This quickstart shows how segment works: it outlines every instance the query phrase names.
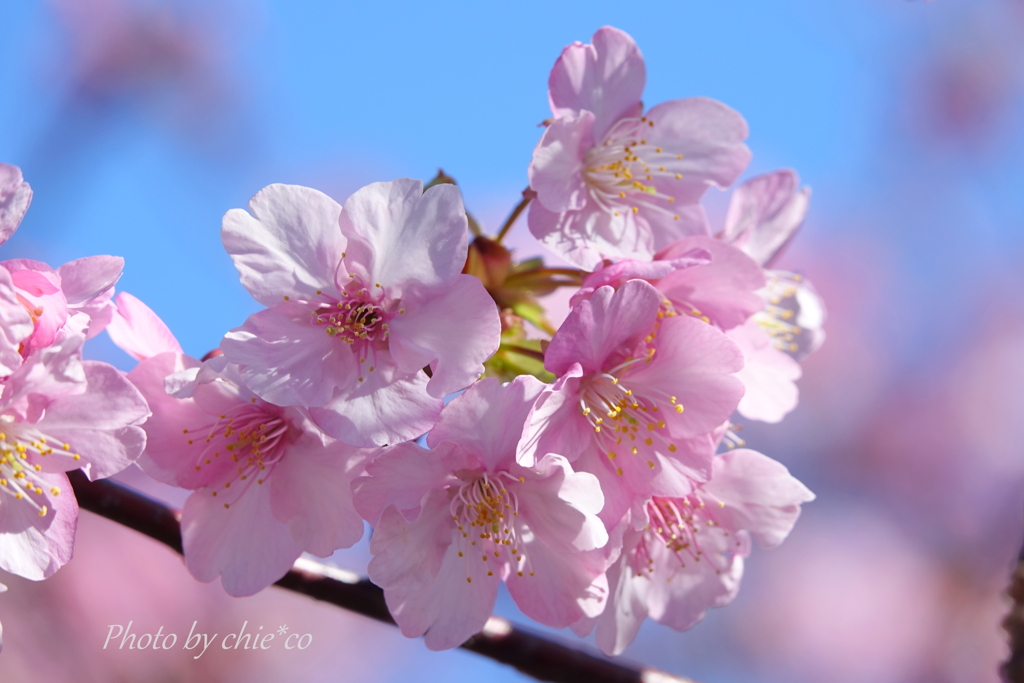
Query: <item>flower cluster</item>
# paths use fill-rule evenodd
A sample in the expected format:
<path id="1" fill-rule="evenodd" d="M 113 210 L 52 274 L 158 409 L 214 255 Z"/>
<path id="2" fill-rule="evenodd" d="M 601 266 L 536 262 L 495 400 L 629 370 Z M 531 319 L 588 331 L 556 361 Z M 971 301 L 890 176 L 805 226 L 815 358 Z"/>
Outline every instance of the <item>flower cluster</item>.
<path id="1" fill-rule="evenodd" d="M 647 617 L 681 631 L 735 596 L 753 535 L 765 548 L 780 544 L 813 494 L 776 461 L 743 446 L 734 417 L 776 423 L 797 405 L 800 361 L 823 341 L 824 307 L 801 275 L 770 268 L 802 223 L 810 195 L 790 170 L 755 177 L 734 189 L 723 227 L 712 229 L 700 201 L 709 187 L 731 187 L 750 161 L 744 118 L 722 103 L 700 97 L 671 101 L 643 110 L 644 59 L 628 34 L 605 26 L 588 43 L 566 46 L 548 79 L 552 115 L 534 152 L 523 201 L 497 235 L 488 238 L 466 212 L 458 186 L 443 173 L 427 186 L 409 178 L 368 185 L 340 204 L 312 188 L 272 184 L 223 217 L 222 239 L 245 287 L 263 308 L 225 335 L 219 348 L 200 360 L 187 355 L 163 321 L 124 291 L 111 299 L 121 262 L 103 256 L 57 269 L 26 261 L 0 263 L 0 347 L 3 493 L 27 500 L 21 507 L 0 498 L 0 524 L 19 527 L 0 539 L 3 568 L 46 547 L 51 562 L 15 568 L 39 579 L 64 561 L 74 510 L 57 502 L 64 469 L 85 465 L 91 476 L 107 476 L 139 456 L 138 466 L 160 481 L 192 491 L 181 513 L 185 562 L 197 580 L 220 580 L 230 595 L 251 595 L 282 577 L 303 551 L 324 557 L 361 539 L 365 520 L 373 527 L 369 576 L 381 588 L 400 630 L 436 649 L 455 647 L 485 626 L 502 582 L 523 612 L 543 624 L 591 633 L 608 654 L 622 652 Z M 548 268 L 538 258 L 517 263 L 500 241 L 527 205 L 530 232 L 573 268 Z M 105 326 L 115 342 L 140 362 L 125 378 L 106 366 L 80 361 L 80 342 Z M 0 228 L 8 235 L 28 203 L 28 190 L 8 167 L 0 167 Z M 568 315 L 557 328 L 549 322 L 540 297 L 564 285 L 577 287 Z"/>
<path id="2" fill-rule="evenodd" d="M 94 256 L 73 261 L 55 269 L 42 262 L 20 259 L 0 261 L 0 569 L 34 580 L 47 578 L 71 559 L 79 510 L 65 472 L 81 468 L 90 479 L 108 477 L 124 469 L 142 454 L 147 439 L 141 426 L 151 414 L 141 393 L 117 369 L 105 363 L 82 359 L 84 341 L 102 331 L 112 318 L 114 286 L 121 274 L 124 260 L 110 256 Z M 15 233 L 32 200 L 32 192 L 18 168 L 0 163 L 0 245 Z"/>

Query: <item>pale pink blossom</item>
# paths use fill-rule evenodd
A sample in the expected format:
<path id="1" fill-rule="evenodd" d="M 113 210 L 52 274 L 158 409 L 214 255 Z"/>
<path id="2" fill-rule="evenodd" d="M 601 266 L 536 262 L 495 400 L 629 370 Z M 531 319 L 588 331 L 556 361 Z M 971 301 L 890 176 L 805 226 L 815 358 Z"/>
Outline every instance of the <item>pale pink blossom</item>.
<path id="1" fill-rule="evenodd" d="M 32 317 L 20 298 L 10 273 L 5 268 L 0 268 L 0 377 L 10 376 L 22 362 L 23 342 L 33 334 L 34 328 Z"/>
<path id="2" fill-rule="evenodd" d="M 112 366 L 96 361 L 81 361 L 80 350 L 85 338 L 86 319 L 82 318 L 64 325 L 51 345 L 36 350 L 4 381 L 0 398 L 0 568 L 34 580 L 45 579 L 71 558 L 78 508 L 64 472 L 81 468 L 90 479 L 109 477 L 131 464 L 142 453 L 146 435 L 139 426 L 150 414 L 142 395 Z"/>
<path id="3" fill-rule="evenodd" d="M 581 288 L 571 301 L 575 304 L 587 299 L 600 286 L 618 287 L 631 278 L 644 279 L 656 287 L 662 296 L 662 310 L 665 315 L 685 315 L 697 317 L 723 330 L 740 346 L 744 356 L 744 369 L 736 374 L 747 390 L 737 410 L 746 419 L 776 423 L 797 406 L 799 393 L 795 382 L 801 375 L 799 364 L 789 355 L 795 350 L 820 342 L 820 336 L 809 339 L 822 324 L 799 327 L 796 319 L 800 309 L 790 310 L 796 302 L 797 287 L 779 284 L 781 271 L 766 271 L 740 248 L 722 240 L 704 236 L 690 236 L 678 240 L 658 253 L 652 261 L 626 260 L 607 265 L 586 277 Z"/>
<path id="4" fill-rule="evenodd" d="M 643 115 L 641 97 L 645 81 L 644 60 L 631 36 L 607 25 L 595 33 L 590 44 L 574 43 L 565 48 L 549 76 L 549 97 L 554 117 L 537 146 L 529 169 L 530 185 L 537 195 L 530 208 L 529 225 L 534 236 L 560 256 L 583 268 L 592 269 L 604 258 L 647 258 L 684 234 L 708 234 L 707 220 L 699 201 L 709 186 L 728 187 L 749 163 L 750 153 L 744 143 L 748 126 L 738 113 L 717 101 L 698 97 L 663 102 Z"/>
<path id="5" fill-rule="evenodd" d="M 88 319 L 87 338 L 97 335 L 109 321 L 113 308 L 110 302 L 114 287 L 123 270 L 123 259 L 110 256 L 94 256 L 73 261 L 55 270 L 44 263 L 23 259 L 0 261 L 0 376 L 10 375 L 25 357 L 35 350 L 52 344 L 69 316 L 82 314 Z M 18 227 L 30 204 L 32 195 L 29 185 L 23 181 L 20 168 L 0 163 L 0 245 L 7 241 Z"/>
<path id="6" fill-rule="evenodd" d="M 742 250 L 764 268 L 767 281 L 760 293 L 766 302 L 766 307 L 755 315 L 756 320 L 771 337 L 774 344 L 779 350 L 800 361 L 821 346 L 824 340 L 825 306 L 813 286 L 800 274 L 770 268 L 802 225 L 809 205 L 810 188 L 799 188 L 799 179 L 795 171 L 782 169 L 750 179 L 733 191 L 721 238 Z"/>
<path id="7" fill-rule="evenodd" d="M 607 571 L 611 593 L 605 610 L 599 617 L 583 619 L 573 627 L 582 636 L 597 627 L 597 644 L 609 655 L 619 654 L 632 642 L 643 620 L 648 617 L 681 632 L 702 620 L 708 608 L 726 606 L 737 594 L 743 571 L 743 561 L 750 553 L 752 534 L 764 548 L 775 547 L 785 539 L 799 516 L 801 504 L 814 500 L 814 495 L 779 463 L 755 451 L 740 449 L 715 457 L 713 477 L 686 496 L 656 497 L 636 504 L 613 534 L 613 543 L 621 543 L 616 560 Z"/>
<path id="8" fill-rule="evenodd" d="M 186 566 L 195 578 L 208 583 L 219 576 L 227 593 L 241 597 L 258 592 L 283 576 L 303 551 L 325 557 L 360 540 L 364 525 L 351 503 L 351 480 L 360 474 L 368 452 L 331 439 L 314 424 L 304 409 L 271 405 L 247 389 L 236 367 L 220 355 L 202 363 L 180 352 L 180 346 L 157 316 L 138 300 L 123 293 L 118 297 L 118 312 L 111 327 L 112 337 L 135 357 L 146 357 L 127 375 L 148 399 L 154 413 L 144 426 L 150 441 L 138 465 L 158 481 L 195 491 L 183 505 L 182 532 Z"/>
<path id="9" fill-rule="evenodd" d="M 778 423 L 798 405 L 799 391 L 795 383 L 802 375 L 801 365 L 789 355 L 779 350 L 759 322 L 752 318 L 745 323 L 728 331 L 727 335 L 737 344 L 744 356 L 744 368 L 735 375 L 744 384 L 745 392 L 736 410 L 743 418 L 770 423 Z"/>
<path id="10" fill-rule="evenodd" d="M 28 183 L 23 180 L 20 168 L 0 162 L 0 244 L 5 243 L 17 229 L 31 202 L 32 196 L 32 190 Z"/>
<path id="11" fill-rule="evenodd" d="M 180 344 L 168 327 L 152 310 L 137 298 L 126 292 L 119 292 L 115 300 L 116 306 L 106 331 L 116 345 L 137 360 L 143 360 L 165 353 L 183 353 Z"/>
<path id="12" fill-rule="evenodd" d="M 531 413 L 519 451 L 520 463 L 529 465 L 546 452 L 563 453 L 579 469 L 598 476 L 607 502 L 600 517 L 612 527 L 636 499 L 657 495 L 685 495 L 692 491 L 694 481 L 705 481 L 710 476 L 715 439 L 711 435 L 734 411 L 744 390 L 735 373 L 743 367 L 743 357 L 737 346 L 715 327 L 690 316 L 666 316 L 661 309 L 662 297 L 653 286 L 641 280 L 629 280 L 616 290 L 609 286 L 598 287 L 590 298 L 576 306 L 551 341 L 545 353 L 545 367 L 559 378 L 543 391 Z"/>
<path id="13" fill-rule="evenodd" d="M 735 327 L 766 306 L 758 291 L 765 286 L 765 275 L 760 266 L 739 249 L 718 239 L 705 236 L 688 236 L 673 242 L 648 261 L 627 260 L 608 265 L 587 276 L 572 301 L 574 305 L 587 298 L 599 287 L 606 285 L 616 287 L 631 279 L 643 279 L 654 285 L 662 295 L 664 312 L 696 316 L 725 330 Z"/>
<path id="14" fill-rule="evenodd" d="M 225 216 L 222 237 L 246 287 L 267 309 L 251 316 L 244 325 L 228 333 L 221 344 L 226 356 L 240 366 L 241 376 L 253 391 L 271 404 L 309 406 L 313 417 L 330 435 L 356 445 L 369 446 L 400 442 L 427 432 L 439 414 L 444 396 L 467 386 L 483 373 L 483 363 L 497 348 L 501 330 L 496 307 L 478 279 L 461 273 L 467 251 L 467 221 L 459 190 L 454 185 L 440 185 L 424 190 L 421 181 L 403 179 L 366 186 L 347 199 L 344 209 L 327 196 L 306 188 L 274 184 L 252 198 L 248 212 L 235 209 Z"/>
<path id="15" fill-rule="evenodd" d="M 800 188 L 798 174 L 790 169 L 782 169 L 749 179 L 732 192 L 721 238 L 741 249 L 763 267 L 769 268 L 792 239 L 801 226 L 808 210 L 811 191 L 808 187 Z"/>
<path id="16" fill-rule="evenodd" d="M 561 455 L 546 454 L 529 468 L 516 464 L 516 449 L 527 414 L 543 385 L 532 377 L 522 376 L 503 386 L 494 378 L 482 380 L 448 404 L 428 437 L 429 451 L 411 442 L 390 447 L 367 466 L 368 475 L 354 483 L 356 508 L 375 525 L 370 547 L 374 557 L 369 566 L 369 577 L 384 590 L 389 609 L 405 636 L 424 636 L 428 649 L 454 648 L 482 629 L 494 606 L 499 584 L 504 581 L 517 605 L 528 616 L 548 626 L 561 627 L 600 613 L 606 600 L 605 555 L 600 549 L 609 538 L 597 514 L 604 503 L 600 486 L 594 476 L 574 471 Z"/>
<path id="17" fill-rule="evenodd" d="M 87 321 L 86 335 L 88 339 L 102 331 L 111 319 L 114 307 L 111 301 L 115 285 L 123 270 L 123 258 L 111 256 L 92 256 L 70 262 L 55 270 L 45 263 L 26 259 L 16 259 L 0 262 L 0 267 L 9 272 L 17 298 L 31 318 L 34 330 L 21 346 L 21 356 L 27 356 L 35 350 L 50 345 L 69 317 L 79 315 Z"/>

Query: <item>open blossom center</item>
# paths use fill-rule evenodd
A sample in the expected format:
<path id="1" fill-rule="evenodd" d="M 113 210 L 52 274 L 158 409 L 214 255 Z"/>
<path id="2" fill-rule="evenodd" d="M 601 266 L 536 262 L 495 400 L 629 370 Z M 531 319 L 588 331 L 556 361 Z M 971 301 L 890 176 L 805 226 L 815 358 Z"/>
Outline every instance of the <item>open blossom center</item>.
<path id="1" fill-rule="evenodd" d="M 654 182 L 656 178 L 681 180 L 682 174 L 668 169 L 672 164 L 683 158 L 682 154 L 668 152 L 644 139 L 647 130 L 654 127 L 654 122 L 645 117 L 640 119 L 624 119 L 615 125 L 601 144 L 589 150 L 584 161 L 584 177 L 591 196 L 598 205 L 617 216 L 625 212 L 638 213 L 641 208 L 665 214 L 677 221 L 680 217 L 663 204 L 674 204 L 675 198 L 659 190 Z"/>
<path id="2" fill-rule="evenodd" d="M 0 416 L 0 491 L 0 505 L 6 499 L 22 500 L 36 510 L 40 517 L 46 516 L 48 509 L 46 504 L 41 501 L 46 491 L 55 496 L 60 494 L 60 487 L 53 486 L 38 475 L 42 468 L 40 464 L 30 462 L 30 457 L 35 456 L 44 457 L 56 451 L 63 451 L 75 460 L 81 460 L 81 455 L 72 452 L 71 445 L 48 437 L 29 425 L 14 422 L 11 416 Z"/>
<path id="3" fill-rule="evenodd" d="M 324 296 L 327 300 L 315 305 L 310 314 L 313 324 L 323 329 L 328 335 L 344 342 L 352 349 L 361 364 L 358 381 L 362 382 L 366 379 L 362 374 L 364 369 L 374 373 L 376 369 L 376 358 L 378 349 L 386 348 L 390 334 L 389 321 L 396 314 L 404 314 L 406 309 L 398 307 L 399 302 L 386 299 L 379 283 L 370 288 L 359 283 L 354 274 L 348 274 L 353 280 L 342 290 L 344 298 L 339 300 L 325 295 L 318 289 L 317 294 Z"/>
<path id="4" fill-rule="evenodd" d="M 655 469 L 655 452 L 665 450 L 673 454 L 677 449 L 676 445 L 668 441 L 667 427 L 660 415 L 663 408 L 680 413 L 685 409 L 675 396 L 654 395 L 648 392 L 641 396 L 628 387 L 628 377 L 624 380 L 617 376 L 635 363 L 649 362 L 654 353 L 653 347 L 647 356 L 629 360 L 606 372 L 594 374 L 584 379 L 581 385 L 579 404 L 581 412 L 592 426 L 606 456 L 614 467 L 617 475 L 623 475 L 622 462 L 615 462 L 621 454 L 642 458 L 649 468 Z"/>
<path id="5" fill-rule="evenodd" d="M 217 417 L 212 423 L 183 431 L 186 438 L 186 453 L 193 459 L 196 472 L 211 467 L 217 468 L 216 482 L 210 485 L 218 487 L 210 494 L 230 498 L 223 506 L 228 509 L 252 484 L 262 485 L 286 452 L 286 438 L 289 428 L 288 421 L 270 406 L 258 404 L 256 399 L 251 399 L 252 403 L 240 405 Z M 223 464 L 230 461 L 230 466 Z"/>
<path id="6" fill-rule="evenodd" d="M 385 341 L 388 336 L 388 325 L 385 321 L 385 313 L 381 306 L 371 302 L 357 299 L 352 299 L 345 301 L 339 301 L 334 304 L 324 304 L 313 311 L 314 323 L 324 328 L 326 333 L 349 344 L 354 344 L 361 341 Z"/>
<path id="7" fill-rule="evenodd" d="M 490 473 L 486 472 L 461 484 L 455 492 L 450 505 L 453 520 L 460 534 L 459 557 L 479 555 L 482 562 L 488 562 L 490 554 L 499 559 L 506 548 L 517 564 L 518 575 L 523 577 L 525 557 L 521 550 L 519 532 L 513 519 L 519 515 L 519 501 L 514 491 L 507 485 L 513 482 L 519 483 L 523 480 L 505 472 Z M 487 575 L 492 576 L 495 570 L 489 570 Z M 467 577 L 467 582 L 471 582 L 471 577 Z"/>
<path id="8" fill-rule="evenodd" d="M 712 500 L 707 503 L 697 493 L 679 498 L 654 497 L 646 504 L 650 523 L 636 549 L 633 557 L 634 569 L 640 577 L 644 572 L 653 573 L 655 561 L 651 553 L 655 547 L 662 546 L 678 559 L 680 568 L 685 568 L 689 562 L 706 562 L 719 573 L 726 569 L 729 558 L 720 549 L 730 544 L 720 542 L 731 536 L 714 517 L 713 509 L 724 507 L 724 503 Z M 720 535 L 719 539 L 712 539 L 711 535 Z M 708 546 L 714 548 L 709 553 Z M 742 545 L 737 541 L 735 545 Z"/>
<path id="9" fill-rule="evenodd" d="M 795 323 L 800 311 L 799 286 L 803 276 L 796 274 L 785 276 L 766 270 L 767 284 L 759 293 L 766 301 L 765 309 L 753 315 L 758 324 L 771 336 L 774 346 L 782 351 L 792 354 L 800 352 L 802 347 L 810 344 L 808 332 Z"/>

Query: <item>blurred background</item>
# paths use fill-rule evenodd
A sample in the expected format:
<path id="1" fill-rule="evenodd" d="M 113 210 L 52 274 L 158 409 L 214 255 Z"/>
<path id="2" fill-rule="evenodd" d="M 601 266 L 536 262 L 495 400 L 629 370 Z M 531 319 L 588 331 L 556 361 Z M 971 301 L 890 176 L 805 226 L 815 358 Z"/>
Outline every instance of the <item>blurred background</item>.
<path id="1" fill-rule="evenodd" d="M 780 549 L 754 552 L 739 598 L 682 635 L 648 622 L 624 657 L 709 683 L 990 682 L 1006 650 L 999 624 L 1009 605 L 1002 594 L 1024 534 L 1024 6 L 1020 0 L 689 2 L 631 4 L 593 0 L 582 10 L 547 2 L 346 3 L 273 0 L 60 0 L 25 2 L 0 1 L 0 160 L 20 166 L 35 192 L 34 204 L 2 258 L 29 257 L 55 264 L 91 254 L 118 254 L 128 262 L 119 287 L 141 297 L 168 322 L 188 353 L 200 357 L 256 308 L 219 243 L 220 216 L 272 181 L 313 185 L 340 200 L 365 183 L 405 176 L 430 179 L 440 167 L 460 181 L 468 208 L 494 231 L 518 197 L 546 109 L 546 75 L 562 47 L 610 23 L 633 34 L 648 61 L 647 104 L 698 94 L 721 99 L 747 117 L 754 159 L 746 177 L 782 166 L 795 167 L 814 191 L 809 219 L 780 266 L 800 270 L 814 282 L 829 307 L 826 345 L 805 363 L 801 405 L 781 426 L 744 425 L 748 444 L 783 462 L 818 495 Z M 394 629 L 274 588 L 245 600 L 193 581 L 172 551 L 110 522 L 83 512 L 75 560 L 43 584 L 2 575 L 11 590 L 0 596 L 4 640 L 0 681 L 278 681 L 523 680 L 516 672 L 465 652 L 432 653 Z M 242 623 L 314 636 L 308 650 L 210 651 L 198 660 L 179 648 L 193 621 L 207 634 L 236 632 Z M 132 622 L 135 633 L 176 632 L 179 646 L 166 652 L 101 649 L 110 625 Z M 133 362 L 102 336 L 89 343 L 90 355 L 129 370 Z M 129 470 L 120 478 L 177 505 L 184 495 Z M 338 565 L 363 573 L 368 556 L 365 543 L 334 556 Z M 523 256 L 541 253 L 522 222 L 513 240 Z M 714 221 L 722 218 L 727 194 L 712 191 L 707 202 Z M 497 610 L 525 624 L 505 594 Z"/>

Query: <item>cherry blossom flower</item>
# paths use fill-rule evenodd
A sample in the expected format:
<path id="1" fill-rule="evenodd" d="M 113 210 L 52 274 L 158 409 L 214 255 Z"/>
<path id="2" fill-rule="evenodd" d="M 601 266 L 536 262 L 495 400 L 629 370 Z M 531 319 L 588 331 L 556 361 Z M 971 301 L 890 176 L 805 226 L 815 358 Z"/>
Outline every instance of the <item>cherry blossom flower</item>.
<path id="1" fill-rule="evenodd" d="M 483 627 L 494 606 L 499 584 L 504 581 L 519 608 L 530 617 L 548 626 L 561 627 L 601 613 L 606 597 L 604 546 L 609 536 L 596 515 L 604 503 L 600 487 L 593 475 L 573 471 L 563 456 L 547 453 L 529 468 L 516 464 L 516 450 L 524 420 L 543 385 L 532 377 L 522 376 L 503 386 L 496 378 L 483 379 L 448 404 L 428 437 L 429 451 L 411 442 L 390 447 L 367 466 L 368 476 L 354 482 L 356 508 L 376 526 L 371 541 L 370 579 L 383 588 L 389 609 L 406 637 L 425 635 L 426 647 L 436 650 L 456 647 Z"/>
<path id="2" fill-rule="evenodd" d="M 740 347 L 744 356 L 744 368 L 736 374 L 747 390 L 737 409 L 744 418 L 776 423 L 797 406 L 799 394 L 795 381 L 801 376 L 800 366 L 790 355 L 790 346 L 797 350 L 797 340 L 803 340 L 821 325 L 801 329 L 795 321 L 795 312 L 787 308 L 787 301 L 795 301 L 796 287 L 780 286 L 782 275 L 779 271 L 765 271 L 755 260 L 734 244 L 706 236 L 688 236 L 670 244 L 650 261 L 626 260 L 607 265 L 586 277 L 581 288 L 571 301 L 575 304 L 587 299 L 600 286 L 619 286 L 633 278 L 643 279 L 655 286 L 663 297 L 662 312 L 669 316 L 681 314 L 697 317 L 725 331 Z"/>
<path id="3" fill-rule="evenodd" d="M 798 273 L 771 269 L 772 265 L 802 225 L 809 204 L 810 188 L 799 189 L 799 178 L 793 170 L 783 169 L 750 179 L 733 191 L 721 238 L 738 247 L 766 269 L 767 284 L 760 293 L 766 302 L 765 308 L 755 315 L 756 320 L 771 337 L 775 347 L 800 361 L 821 346 L 824 340 L 825 306 L 809 281 Z"/>
<path id="4" fill-rule="evenodd" d="M 23 180 L 21 170 L 16 166 L 0 163 L 0 244 L 5 243 L 17 229 L 31 202 L 32 192 L 30 185 Z"/>
<path id="5" fill-rule="evenodd" d="M 605 612 L 598 617 L 581 620 L 573 627 L 582 637 L 597 627 L 597 643 L 607 655 L 620 654 L 635 637 L 640 625 L 647 616 L 678 631 L 689 629 L 704 618 L 707 608 L 725 606 L 736 596 L 743 571 L 743 560 L 750 554 L 752 534 L 764 548 L 775 547 L 785 539 L 799 516 L 801 504 L 814 500 L 814 495 L 779 463 L 753 450 L 739 449 L 715 457 L 713 477 L 686 496 L 652 498 L 635 506 L 612 535 L 622 548 L 607 574 L 611 591 Z"/>
<path id="6" fill-rule="evenodd" d="M 88 321 L 81 317 L 63 326 L 53 343 L 34 352 L 4 382 L 0 402 L 0 568 L 34 580 L 45 579 L 71 558 L 78 508 L 64 472 L 81 468 L 90 479 L 109 477 L 131 464 L 143 450 L 146 435 L 139 426 L 150 414 L 144 398 L 120 372 L 106 363 L 81 360 L 80 353 Z"/>
<path id="7" fill-rule="evenodd" d="M 497 310 L 478 278 L 461 274 L 467 251 L 467 221 L 458 188 L 444 184 L 424 190 L 421 181 L 404 179 L 366 186 L 347 199 L 344 208 L 316 190 L 275 184 L 261 191 L 250 201 L 249 212 L 234 209 L 225 216 L 222 237 L 246 287 L 266 308 L 226 335 L 222 344 L 225 355 L 240 366 L 240 376 L 255 393 L 272 404 L 309 406 L 313 419 L 331 435 L 354 445 L 368 446 L 395 443 L 424 434 L 435 422 L 444 396 L 466 387 L 483 373 L 483 362 L 499 347 L 500 326 Z"/>
<path id="8" fill-rule="evenodd" d="M 243 596 L 258 592 L 284 575 L 303 551 L 325 557 L 360 540 L 364 525 L 351 504 L 351 480 L 362 473 L 362 464 L 368 452 L 331 439 L 314 424 L 304 409 L 271 405 L 247 389 L 236 367 L 220 355 L 202 363 L 180 352 L 180 346 L 160 319 L 135 298 L 123 293 L 118 296 L 118 311 L 110 328 L 113 339 L 142 361 L 128 375 L 149 401 L 155 415 L 144 425 L 150 442 L 138 465 L 156 480 L 195 491 L 184 504 L 182 530 L 186 566 L 196 579 L 207 583 L 219 577 L 230 595 Z"/>
<path id="9" fill-rule="evenodd" d="M 93 256 L 70 262 L 55 270 L 45 263 L 24 259 L 0 261 L 0 371 L 0 375 L 10 375 L 23 357 L 36 349 L 51 345 L 69 315 L 83 314 L 90 320 L 86 337 L 90 338 L 102 331 L 112 315 L 111 296 L 123 269 L 123 259 L 111 256 Z M 0 244 L 6 242 L 17 229 L 31 202 L 32 192 L 18 168 L 0 162 Z"/>
<path id="10" fill-rule="evenodd" d="M 0 264 L 10 275 L 17 299 L 29 315 L 34 329 L 21 346 L 21 355 L 26 356 L 36 349 L 50 345 L 70 316 L 81 315 L 88 321 L 87 338 L 93 337 L 105 328 L 112 316 L 114 307 L 111 301 L 115 284 L 121 275 L 124 263 L 122 258 L 111 256 L 92 256 L 70 262 L 55 270 L 45 263 L 24 259 L 6 260 Z"/>
<path id="11" fill-rule="evenodd" d="M 549 77 L 549 97 L 554 117 L 537 146 L 529 170 L 531 188 L 537 193 L 529 214 L 530 232 L 558 255 L 583 268 L 592 269 L 604 258 L 647 258 L 682 235 L 709 233 L 705 213 L 698 202 L 709 186 L 730 186 L 749 162 L 750 152 L 744 144 L 748 126 L 739 114 L 723 104 L 706 98 L 690 98 L 663 102 L 642 115 L 641 96 L 645 82 L 645 65 L 639 50 L 630 35 L 606 25 L 595 33 L 590 44 L 573 43 L 564 49 Z"/>
<path id="12" fill-rule="evenodd" d="M 657 495 L 687 495 L 696 481 L 706 481 L 710 475 L 715 440 L 710 434 L 730 416 L 743 394 L 743 386 L 734 374 L 744 366 L 741 351 L 719 329 L 690 316 L 665 316 L 661 309 L 661 296 L 653 286 L 641 280 L 629 280 L 616 290 L 604 285 L 575 307 L 553 338 L 545 354 L 545 367 L 559 378 L 542 393 L 530 415 L 519 452 L 519 463 L 528 466 L 543 453 L 553 452 L 565 455 L 578 469 L 595 474 L 601 482 L 607 504 L 600 517 L 612 527 L 636 499 Z"/>

